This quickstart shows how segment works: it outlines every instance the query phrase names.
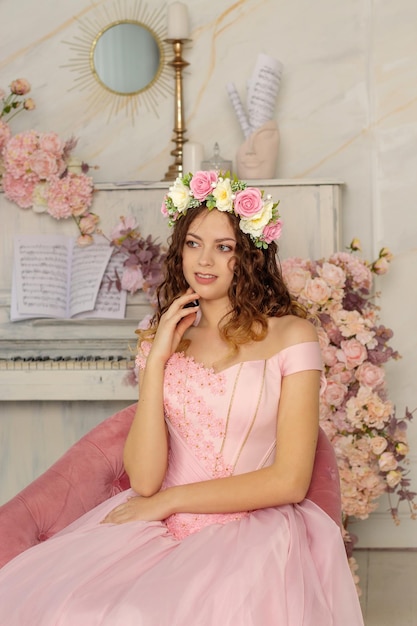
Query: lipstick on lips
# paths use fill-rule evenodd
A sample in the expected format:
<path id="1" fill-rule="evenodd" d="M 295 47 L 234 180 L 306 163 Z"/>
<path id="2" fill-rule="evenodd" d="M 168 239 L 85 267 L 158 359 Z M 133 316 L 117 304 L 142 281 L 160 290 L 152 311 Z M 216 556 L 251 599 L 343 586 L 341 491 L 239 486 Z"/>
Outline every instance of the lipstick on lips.
<path id="1" fill-rule="evenodd" d="M 195 278 L 196 282 L 202 285 L 205 285 L 210 284 L 216 280 L 217 278 L 216 276 L 211 274 L 195 273 Z"/>

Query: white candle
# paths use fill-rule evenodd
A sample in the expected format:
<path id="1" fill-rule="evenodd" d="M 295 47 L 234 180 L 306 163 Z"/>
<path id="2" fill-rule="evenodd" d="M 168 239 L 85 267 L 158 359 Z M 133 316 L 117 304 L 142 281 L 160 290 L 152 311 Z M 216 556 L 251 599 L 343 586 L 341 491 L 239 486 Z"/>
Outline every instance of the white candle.
<path id="1" fill-rule="evenodd" d="M 172 2 L 168 7 L 167 32 L 167 38 L 176 40 L 183 39 L 188 39 L 190 32 L 187 6 L 181 2 Z"/>
<path id="2" fill-rule="evenodd" d="M 197 171 L 201 170 L 201 168 L 203 157 L 203 149 L 200 143 L 196 143 L 186 142 L 183 146 L 183 155 L 182 160 L 183 170 L 183 174 L 193 173 Z"/>

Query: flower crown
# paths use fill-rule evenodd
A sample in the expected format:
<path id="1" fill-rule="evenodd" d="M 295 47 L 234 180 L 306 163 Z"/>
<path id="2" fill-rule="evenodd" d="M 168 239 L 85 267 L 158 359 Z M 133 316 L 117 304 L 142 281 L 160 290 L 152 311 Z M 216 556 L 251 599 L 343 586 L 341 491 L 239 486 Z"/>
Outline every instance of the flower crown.
<path id="1" fill-rule="evenodd" d="M 173 226 L 180 217 L 186 214 L 187 210 L 198 207 L 205 203 L 209 210 L 216 208 L 217 210 L 234 214 L 240 218 L 239 226 L 242 232 L 249 235 L 257 248 L 267 248 L 270 243 L 281 236 L 282 224 L 277 207 L 279 203 L 274 203 L 270 195 L 263 197 L 263 191 L 253 187 L 248 187 L 246 183 L 235 178 L 231 179 L 227 174 L 223 175 L 215 171 L 198 171 L 177 178 L 164 199 L 161 210 L 164 215 L 169 218 L 169 225 Z"/>

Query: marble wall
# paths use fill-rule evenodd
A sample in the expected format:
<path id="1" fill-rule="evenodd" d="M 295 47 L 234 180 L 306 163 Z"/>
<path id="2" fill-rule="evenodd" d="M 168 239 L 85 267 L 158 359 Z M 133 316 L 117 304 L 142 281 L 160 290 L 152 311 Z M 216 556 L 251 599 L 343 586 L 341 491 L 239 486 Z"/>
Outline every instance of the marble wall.
<path id="1" fill-rule="evenodd" d="M 202 143 L 206 156 L 211 155 L 214 141 L 219 141 L 223 157 L 233 159 L 243 136 L 227 95 L 226 83 L 233 80 L 242 98 L 259 52 L 276 57 L 285 65 L 275 113 L 281 135 L 276 178 L 332 178 L 343 181 L 343 241 L 346 245 L 353 236 L 361 238 L 366 257 L 372 257 L 384 245 L 396 255 L 390 273 L 379 281 L 382 321 L 394 329 L 393 345 L 403 356 L 402 360 L 388 367 L 389 391 L 400 413 L 407 404 L 412 410 L 417 404 L 414 363 L 417 345 L 415 326 L 417 254 L 416 239 L 417 151 L 417 5 L 415 0 L 314 0 L 210 0 L 184 0 L 189 8 L 192 40 L 183 55 L 190 64 L 184 75 L 184 106 L 188 140 Z M 95 181 L 161 180 L 172 160 L 173 95 L 160 96 L 158 116 L 141 105 L 133 124 L 123 111 L 110 115 L 103 94 L 91 108 L 91 90 L 81 90 L 74 81 L 81 74 L 74 64 L 74 52 L 68 44 L 83 36 L 86 20 L 100 27 L 104 8 L 111 12 L 129 6 L 129 1 L 74 0 L 60 4 L 52 0 L 38 0 L 34 14 L 32 0 L 1 0 L 0 87 L 6 87 L 15 77 L 26 77 L 32 84 L 37 110 L 17 117 L 12 127 L 17 131 L 31 127 L 41 130 L 54 130 L 66 137 L 74 133 L 79 139 L 77 154 L 100 167 L 94 173 Z M 403 541 L 416 546 L 416 525 L 405 518 L 399 530 L 387 523 L 394 544 Z M 371 545 L 376 529 L 384 527 L 385 514 L 383 510 L 357 529 L 361 539 Z M 411 474 L 417 484 L 417 424 L 409 429 L 413 452 Z M 153 9 L 164 3 L 147 0 Z"/>

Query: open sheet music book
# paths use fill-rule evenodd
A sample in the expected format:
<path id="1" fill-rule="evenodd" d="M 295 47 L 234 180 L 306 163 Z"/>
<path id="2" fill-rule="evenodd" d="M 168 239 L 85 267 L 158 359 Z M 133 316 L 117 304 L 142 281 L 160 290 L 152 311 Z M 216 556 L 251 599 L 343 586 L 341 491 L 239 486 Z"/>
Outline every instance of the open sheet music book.
<path id="1" fill-rule="evenodd" d="M 78 246 L 75 238 L 62 235 L 16 235 L 14 242 L 14 254 L 10 317 L 12 321 L 43 317 L 68 319 L 73 318 L 106 318 L 119 319 L 124 318 L 126 305 L 126 292 L 117 290 L 114 284 L 109 290 L 107 281 L 102 282 L 105 274 L 114 275 L 114 271 L 122 264 L 123 260 L 119 255 L 112 256 L 113 249 L 104 237 L 95 236 L 93 245 L 85 247 Z"/>

